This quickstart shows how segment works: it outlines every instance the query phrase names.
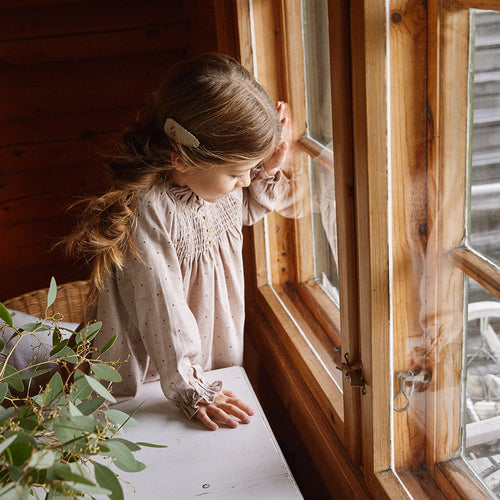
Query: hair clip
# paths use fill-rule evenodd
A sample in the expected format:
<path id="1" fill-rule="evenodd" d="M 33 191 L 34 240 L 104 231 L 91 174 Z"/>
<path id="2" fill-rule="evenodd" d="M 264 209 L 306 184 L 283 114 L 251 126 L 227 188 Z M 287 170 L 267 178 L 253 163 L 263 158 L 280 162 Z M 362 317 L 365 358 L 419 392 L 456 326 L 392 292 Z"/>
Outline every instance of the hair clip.
<path id="1" fill-rule="evenodd" d="M 199 140 L 192 134 L 172 118 L 167 118 L 164 125 L 164 131 L 168 137 L 169 137 L 179 144 L 190 147 L 198 147 L 200 144 Z"/>

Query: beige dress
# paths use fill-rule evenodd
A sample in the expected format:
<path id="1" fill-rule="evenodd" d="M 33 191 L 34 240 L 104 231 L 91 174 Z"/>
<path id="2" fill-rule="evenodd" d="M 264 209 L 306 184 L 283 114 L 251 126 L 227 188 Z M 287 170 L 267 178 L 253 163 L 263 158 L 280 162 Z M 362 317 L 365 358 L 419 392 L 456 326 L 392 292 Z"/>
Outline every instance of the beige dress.
<path id="1" fill-rule="evenodd" d="M 243 359 L 244 287 L 242 255 L 242 224 L 251 225 L 273 209 L 280 172 L 270 178 L 261 169 L 248 188 L 238 189 L 215 203 L 204 201 L 187 188 L 171 184 L 150 189 L 139 198 L 135 241 L 140 257 L 129 256 L 123 271 L 117 273 L 108 280 L 106 288 L 99 296 L 88 317 L 102 321 L 103 325 L 95 343 L 100 350 L 115 333 L 119 336 L 112 348 L 103 355 L 106 360 L 128 360 L 118 368 L 123 381 L 112 386 L 115 397 L 133 397 L 143 382 L 159 377 L 164 394 L 191 418 L 196 413 L 199 401 L 212 402 L 222 389 L 222 382 L 206 383 L 203 371 L 242 364 Z"/>

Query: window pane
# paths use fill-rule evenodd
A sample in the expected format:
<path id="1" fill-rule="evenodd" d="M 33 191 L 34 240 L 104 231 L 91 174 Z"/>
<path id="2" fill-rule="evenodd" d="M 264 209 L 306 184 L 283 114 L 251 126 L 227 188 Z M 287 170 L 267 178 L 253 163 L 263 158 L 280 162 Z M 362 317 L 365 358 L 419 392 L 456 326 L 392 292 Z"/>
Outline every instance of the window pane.
<path id="1" fill-rule="evenodd" d="M 338 288 L 336 208 L 333 171 L 314 160 L 310 160 L 310 167 L 312 212 L 312 220 L 314 240 L 314 261 L 315 279 L 319 282 L 323 289 L 337 305 L 339 305 Z"/>
<path id="2" fill-rule="evenodd" d="M 304 0 L 302 4 L 303 8 L 303 24 L 306 82 L 306 98 L 308 135 L 322 144 L 331 147 L 332 135 L 330 76 L 329 46 L 328 31 L 328 15 L 327 0 Z"/>
<path id="3" fill-rule="evenodd" d="M 466 354 L 464 358 L 465 390 L 462 419 L 465 427 L 463 449 L 464 457 L 474 471 L 490 490 L 500 499 L 500 301 L 469 277 L 468 282 L 469 293 L 467 321 L 465 327 L 465 350 Z"/>
<path id="4" fill-rule="evenodd" d="M 306 91 L 307 127 L 307 135 L 328 150 L 332 150 L 332 123 L 328 23 L 328 0 L 302 0 Z M 313 240 L 314 256 L 314 277 L 338 307 L 337 237 L 336 211 L 333 166 L 327 167 L 312 158 L 309 165 L 311 191 Z"/>
<path id="5" fill-rule="evenodd" d="M 471 160 L 470 226 L 469 241 L 471 245 L 495 262 L 500 263 L 500 13 L 487 11 L 473 11 L 471 17 L 471 37 L 473 44 L 471 62 L 471 130 L 470 134 L 471 140 L 470 154 Z"/>

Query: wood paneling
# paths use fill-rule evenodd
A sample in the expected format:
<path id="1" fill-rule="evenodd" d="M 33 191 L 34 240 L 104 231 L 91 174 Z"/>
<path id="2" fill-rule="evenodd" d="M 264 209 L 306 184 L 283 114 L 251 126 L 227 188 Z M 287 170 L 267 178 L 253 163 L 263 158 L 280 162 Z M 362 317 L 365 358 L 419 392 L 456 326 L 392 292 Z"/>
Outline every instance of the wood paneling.
<path id="1" fill-rule="evenodd" d="M 155 90 L 172 63 L 198 53 L 215 51 L 217 47 L 214 7 L 214 0 L 110 0 L 105 2 L 78 0 L 24 0 L 20 2 L 0 1 L 0 224 L 1 245 L 0 250 L 0 300 L 48 285 L 51 275 L 59 282 L 87 277 L 88 270 L 80 264 L 64 260 L 60 251 L 50 251 L 53 244 L 71 229 L 76 219 L 65 213 L 67 206 L 82 197 L 103 191 L 107 185 L 101 169 L 103 154 L 109 153 L 120 132 L 133 118 L 146 97 Z"/>

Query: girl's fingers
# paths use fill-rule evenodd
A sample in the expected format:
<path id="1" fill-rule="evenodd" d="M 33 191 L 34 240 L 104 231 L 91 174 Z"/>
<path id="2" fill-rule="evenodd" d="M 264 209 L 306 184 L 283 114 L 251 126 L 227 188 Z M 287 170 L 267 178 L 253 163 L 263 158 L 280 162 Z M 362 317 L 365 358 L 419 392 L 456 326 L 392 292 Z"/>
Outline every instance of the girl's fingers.
<path id="1" fill-rule="evenodd" d="M 237 418 L 241 423 L 249 423 L 251 419 L 250 420 L 250 415 L 245 411 L 237 406 L 229 403 L 226 403 L 221 407 L 225 412 L 227 414 Z"/>
<path id="2" fill-rule="evenodd" d="M 223 390 L 215 399 L 213 403 L 207 404 L 200 404 L 196 417 L 205 427 L 211 430 L 217 430 L 218 426 L 217 423 L 226 425 L 231 428 L 236 428 L 238 425 L 238 421 L 245 424 L 250 422 L 250 416 L 255 413 L 251 407 L 236 397 L 231 391 Z"/>
<path id="3" fill-rule="evenodd" d="M 282 101 L 278 101 L 276 108 L 280 119 L 282 122 L 287 113 L 287 109 L 288 107 L 286 102 Z"/>
<path id="4" fill-rule="evenodd" d="M 217 406 L 213 405 L 209 405 L 207 408 L 207 415 L 211 418 L 213 422 L 217 422 L 226 425 L 231 428 L 235 428 L 238 426 L 238 422 L 235 420 L 227 413 L 221 408 Z"/>
<path id="5" fill-rule="evenodd" d="M 278 168 L 283 164 L 287 154 L 289 147 L 288 142 L 282 141 L 278 148 L 271 158 L 264 163 L 264 167 L 265 171 L 269 174 Z"/>
<path id="6" fill-rule="evenodd" d="M 254 415 L 255 413 L 254 409 L 247 404 L 241 400 L 236 398 L 236 399 L 231 398 L 227 400 L 227 403 L 241 411 L 245 413 L 246 417 Z"/>
<path id="7" fill-rule="evenodd" d="M 200 408 L 196 414 L 196 418 L 207 428 L 214 431 L 218 429 L 218 425 L 207 415 L 204 407 L 200 407 Z"/>

